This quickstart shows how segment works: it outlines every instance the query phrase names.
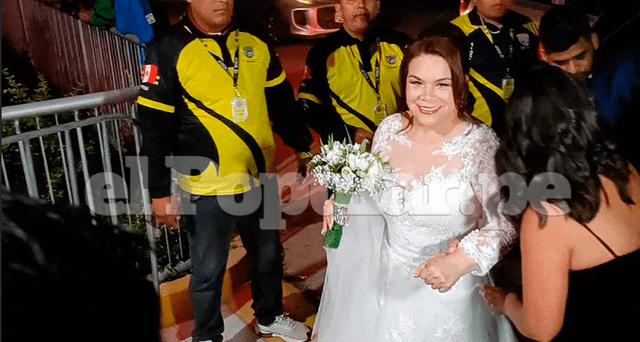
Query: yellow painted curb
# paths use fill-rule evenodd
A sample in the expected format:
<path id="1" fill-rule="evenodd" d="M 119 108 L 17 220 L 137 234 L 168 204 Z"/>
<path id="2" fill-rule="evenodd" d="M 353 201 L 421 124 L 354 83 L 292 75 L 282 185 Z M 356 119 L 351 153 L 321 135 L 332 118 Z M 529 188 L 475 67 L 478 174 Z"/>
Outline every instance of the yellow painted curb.
<path id="1" fill-rule="evenodd" d="M 193 315 L 188 287 L 189 286 L 190 274 L 184 277 L 170 282 L 160 283 L 160 295 L 161 327 L 164 328 L 185 322 L 193 319 Z"/>

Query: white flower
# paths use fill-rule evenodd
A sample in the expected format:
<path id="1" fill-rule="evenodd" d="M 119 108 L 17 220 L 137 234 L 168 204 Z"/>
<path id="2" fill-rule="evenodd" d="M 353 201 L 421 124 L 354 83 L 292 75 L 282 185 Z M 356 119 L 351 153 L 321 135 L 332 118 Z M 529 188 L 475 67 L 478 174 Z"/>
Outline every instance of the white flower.
<path id="1" fill-rule="evenodd" d="M 327 163 L 332 164 L 339 162 L 340 156 L 336 151 L 332 150 L 328 150 L 326 154 L 326 157 Z"/>
<path id="2" fill-rule="evenodd" d="M 347 161 L 349 166 L 352 170 L 359 170 L 366 171 L 370 164 L 367 155 L 362 154 L 358 155 L 353 154 L 349 154 L 347 157 Z"/>
<path id="3" fill-rule="evenodd" d="M 347 156 L 347 160 L 348 166 L 352 169 L 356 169 L 356 155 L 350 154 L 348 155 Z"/>
<path id="4" fill-rule="evenodd" d="M 329 144 L 321 146 L 321 152 L 313 157 L 310 164 L 310 168 L 316 179 L 316 182 L 326 187 L 335 191 L 354 193 L 359 193 L 364 191 L 373 192 L 379 191 L 382 187 L 383 183 L 382 178 L 385 170 L 384 165 L 379 156 L 366 152 L 361 152 L 360 144 L 343 144 L 339 142 L 334 142 L 330 149 Z"/>

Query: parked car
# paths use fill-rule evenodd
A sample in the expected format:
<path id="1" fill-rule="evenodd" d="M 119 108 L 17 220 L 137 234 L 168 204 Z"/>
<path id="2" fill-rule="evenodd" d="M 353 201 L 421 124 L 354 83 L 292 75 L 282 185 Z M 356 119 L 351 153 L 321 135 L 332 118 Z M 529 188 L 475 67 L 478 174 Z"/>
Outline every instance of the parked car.
<path id="1" fill-rule="evenodd" d="M 266 11 L 266 28 L 270 39 L 276 42 L 284 40 L 291 37 L 304 38 L 315 38 L 325 36 L 340 29 L 342 20 L 336 14 L 336 6 L 340 0 L 270 0 L 269 5 Z"/>
<path id="2" fill-rule="evenodd" d="M 592 23 L 594 23 L 602 12 L 604 0 L 516 0 L 513 9 L 515 11 L 525 14 L 538 23 L 543 14 L 553 5 L 561 5 L 565 4 L 578 7 L 585 11 L 590 17 Z M 471 0 L 460 0 L 460 15 L 472 10 L 474 5 Z"/>

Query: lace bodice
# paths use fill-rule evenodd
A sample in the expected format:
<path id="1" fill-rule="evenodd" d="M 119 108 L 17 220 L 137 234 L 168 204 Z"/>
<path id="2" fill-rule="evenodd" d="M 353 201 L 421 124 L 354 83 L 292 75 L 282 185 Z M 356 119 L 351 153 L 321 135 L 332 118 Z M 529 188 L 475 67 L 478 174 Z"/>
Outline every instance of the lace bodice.
<path id="1" fill-rule="evenodd" d="M 482 124 L 468 124 L 460 129 L 461 133 L 437 146 L 425 146 L 410 140 L 402 130 L 403 122 L 401 114 L 395 114 L 386 118 L 379 126 L 375 133 L 372 150 L 381 153 L 382 158 L 390 163 L 389 175 L 385 181 L 385 189 L 374 197 L 388 224 L 387 241 L 391 257 L 411 274 L 426 259 L 444 250 L 448 241 L 455 238 L 460 239 L 459 247 L 474 259 L 477 267 L 473 275 L 484 275 L 498 260 L 501 254 L 507 250 L 516 239 L 516 233 L 510 222 L 502 213 L 502 205 L 499 199 L 499 186 L 495 168 L 494 155 L 498 145 L 497 138 L 490 128 Z"/>

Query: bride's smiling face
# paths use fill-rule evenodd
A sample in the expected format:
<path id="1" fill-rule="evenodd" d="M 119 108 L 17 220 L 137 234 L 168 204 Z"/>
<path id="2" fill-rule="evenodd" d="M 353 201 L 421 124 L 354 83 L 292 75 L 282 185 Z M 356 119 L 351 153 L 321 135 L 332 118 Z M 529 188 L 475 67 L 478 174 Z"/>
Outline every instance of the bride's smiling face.
<path id="1" fill-rule="evenodd" d="M 447 125 L 457 120 L 458 111 L 455 104 L 451 70 L 446 60 L 440 56 L 423 54 L 415 58 L 409 63 L 406 84 L 406 101 L 409 109 L 409 113 L 413 118 L 414 125 L 436 128 L 441 125 Z"/>

